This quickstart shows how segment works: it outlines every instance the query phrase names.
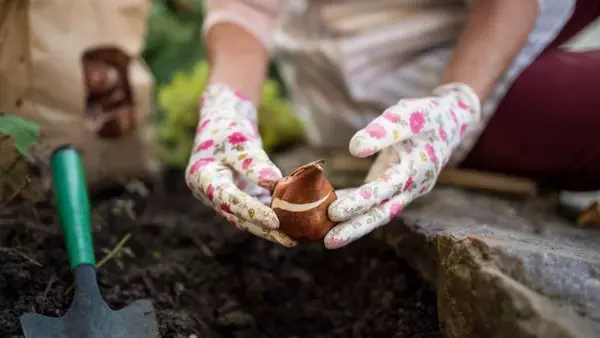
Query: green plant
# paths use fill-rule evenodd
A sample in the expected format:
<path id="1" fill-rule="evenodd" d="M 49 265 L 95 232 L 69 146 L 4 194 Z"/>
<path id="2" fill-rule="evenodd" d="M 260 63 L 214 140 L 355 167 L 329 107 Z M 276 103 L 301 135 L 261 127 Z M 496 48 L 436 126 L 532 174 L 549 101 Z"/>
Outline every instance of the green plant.
<path id="1" fill-rule="evenodd" d="M 40 129 L 38 125 L 33 122 L 20 117 L 6 114 L 0 111 L 0 209 L 14 198 L 20 196 L 31 200 L 32 190 L 29 186 L 31 179 L 28 163 L 25 159 L 31 146 L 38 142 L 40 135 Z"/>
<path id="2" fill-rule="evenodd" d="M 169 82 L 176 71 L 189 71 L 198 61 L 206 58 L 205 48 L 202 37 L 202 27 L 204 16 L 203 0 L 153 0 L 148 16 L 147 29 L 143 54 L 143 58 L 148 65 L 158 85 L 162 85 Z M 282 83 L 280 75 L 273 61 L 269 68 L 269 77 Z M 286 88 L 281 87 L 281 93 L 287 96 Z"/>
<path id="3" fill-rule="evenodd" d="M 148 16 L 147 29 L 143 57 L 159 85 L 169 82 L 175 71 L 191 69 L 197 61 L 205 57 L 203 42 L 201 36 L 201 30 L 203 19 L 203 14 L 201 10 L 201 2 L 197 0 L 178 1 L 172 0 L 153 0 Z"/>
<path id="4" fill-rule="evenodd" d="M 169 83 L 159 88 L 158 95 L 158 108 L 162 113 L 157 125 L 157 131 L 159 143 L 159 156 L 168 165 L 180 168 L 186 166 L 193 144 L 195 128 L 198 121 L 198 101 L 207 83 L 209 68 L 207 61 L 203 60 L 198 62 L 190 72 L 176 72 Z M 261 102 L 258 108 L 259 120 L 259 131 L 263 139 L 264 149 L 269 153 L 273 152 L 276 148 L 299 141 L 303 138 L 303 130 L 300 122 L 296 117 L 290 104 L 282 97 L 281 86 L 276 80 L 268 79 L 265 83 L 262 91 Z"/>
<path id="5" fill-rule="evenodd" d="M 40 134 L 39 126 L 33 122 L 17 116 L 10 115 L 0 112 L 0 139 L 6 141 L 10 139 L 13 143 L 15 148 L 21 155 L 25 156 L 29 147 L 38 141 Z"/>

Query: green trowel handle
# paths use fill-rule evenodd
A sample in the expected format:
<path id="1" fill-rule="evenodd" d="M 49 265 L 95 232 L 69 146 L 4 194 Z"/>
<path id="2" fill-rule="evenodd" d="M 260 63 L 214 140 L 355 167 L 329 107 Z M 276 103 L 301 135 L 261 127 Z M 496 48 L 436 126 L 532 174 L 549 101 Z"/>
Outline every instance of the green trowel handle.
<path id="1" fill-rule="evenodd" d="M 95 267 L 95 259 L 91 231 L 91 218 L 90 205 L 85 174 L 81 157 L 79 153 L 73 146 L 64 146 L 54 151 L 51 161 L 55 199 L 59 217 L 63 228 L 71 268 L 73 269 L 81 264 L 89 264 Z"/>

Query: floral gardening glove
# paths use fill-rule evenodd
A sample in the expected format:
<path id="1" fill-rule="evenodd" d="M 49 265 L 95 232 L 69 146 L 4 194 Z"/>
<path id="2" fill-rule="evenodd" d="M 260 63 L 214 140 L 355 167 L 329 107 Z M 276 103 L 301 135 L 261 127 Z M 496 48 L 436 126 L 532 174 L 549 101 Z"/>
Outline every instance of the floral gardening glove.
<path id="1" fill-rule="evenodd" d="M 401 100 L 395 105 L 386 110 L 362 130 L 358 131 L 350 141 L 349 149 L 353 156 L 366 157 L 383 150 L 394 155 L 388 165 L 381 171 L 382 175 L 359 188 L 341 197 L 329 206 L 328 212 L 331 220 L 341 223 L 329 231 L 324 240 L 326 248 L 333 249 L 341 247 L 371 232 L 376 228 L 389 222 L 413 200 L 431 191 L 441 170 L 449 160 L 453 151 L 460 142 L 463 135 L 470 125 L 480 120 L 480 100 L 471 88 L 464 84 L 452 83 L 435 88 L 431 97 Z M 382 158 L 383 154 L 379 154 L 375 164 Z"/>
<path id="2" fill-rule="evenodd" d="M 198 124 L 193 150 L 186 171 L 186 181 L 194 196 L 207 205 L 213 208 L 237 228 L 273 242 L 289 247 L 296 245 L 296 242 L 277 229 L 280 223 L 273 210 L 268 207 L 270 196 L 269 190 L 282 176 L 281 172 L 271 161 L 263 149 L 257 125 L 257 113 L 253 104 L 240 94 L 225 85 L 210 85 L 201 98 L 200 120 Z"/>

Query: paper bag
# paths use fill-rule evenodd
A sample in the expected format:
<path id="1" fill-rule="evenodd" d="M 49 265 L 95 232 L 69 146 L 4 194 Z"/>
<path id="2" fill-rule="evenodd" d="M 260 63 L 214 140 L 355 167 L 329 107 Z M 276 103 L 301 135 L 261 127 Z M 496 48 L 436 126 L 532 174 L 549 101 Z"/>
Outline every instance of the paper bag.
<path id="1" fill-rule="evenodd" d="M 123 183 L 127 178 L 150 179 L 155 178 L 160 169 L 155 153 L 154 106 L 154 79 L 139 55 L 143 47 L 147 14 L 151 5 L 149 0 L 0 0 L 0 108 L 8 113 L 28 119 L 39 124 L 42 137 L 36 151 L 38 156 L 43 149 L 46 157 L 55 147 L 65 144 L 74 144 L 82 153 L 88 181 L 92 188 L 112 183 Z"/>

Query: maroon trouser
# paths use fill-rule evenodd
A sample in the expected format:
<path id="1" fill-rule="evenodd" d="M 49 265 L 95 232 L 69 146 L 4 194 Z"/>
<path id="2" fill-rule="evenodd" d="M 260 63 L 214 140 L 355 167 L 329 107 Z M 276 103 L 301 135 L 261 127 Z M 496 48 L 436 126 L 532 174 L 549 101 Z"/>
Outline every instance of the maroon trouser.
<path id="1" fill-rule="evenodd" d="M 542 187 L 579 191 L 590 190 L 600 190 L 600 50 L 577 52 L 562 49 L 558 47 L 600 16 L 600 0 L 578 0 L 575 12 L 555 41 L 517 78 L 486 127 L 480 139 L 464 161 L 461 167 L 518 175 L 535 179 Z"/>

